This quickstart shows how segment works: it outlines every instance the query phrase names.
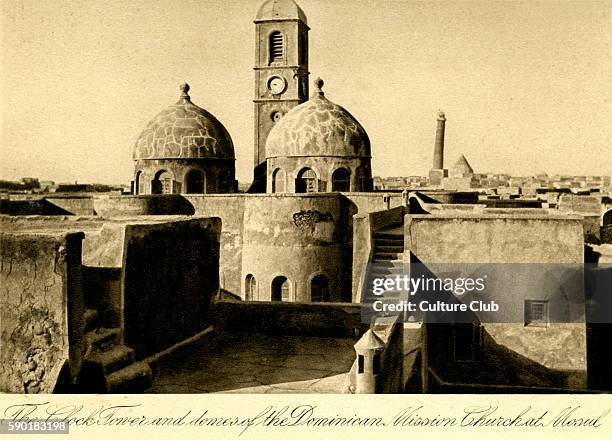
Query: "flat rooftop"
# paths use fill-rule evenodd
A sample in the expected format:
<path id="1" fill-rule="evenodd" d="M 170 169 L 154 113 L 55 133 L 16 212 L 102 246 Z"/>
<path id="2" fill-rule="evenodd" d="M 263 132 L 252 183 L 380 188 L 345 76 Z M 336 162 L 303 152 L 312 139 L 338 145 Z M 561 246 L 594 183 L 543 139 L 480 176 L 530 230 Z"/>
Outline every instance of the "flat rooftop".
<path id="1" fill-rule="evenodd" d="M 196 341 L 171 353 L 152 365 L 154 375 L 152 387 L 145 392 L 150 393 L 342 393 L 348 385 L 348 374 L 355 359 L 354 340 L 349 338 L 290 336 L 277 336 L 264 334 L 215 330 Z"/>

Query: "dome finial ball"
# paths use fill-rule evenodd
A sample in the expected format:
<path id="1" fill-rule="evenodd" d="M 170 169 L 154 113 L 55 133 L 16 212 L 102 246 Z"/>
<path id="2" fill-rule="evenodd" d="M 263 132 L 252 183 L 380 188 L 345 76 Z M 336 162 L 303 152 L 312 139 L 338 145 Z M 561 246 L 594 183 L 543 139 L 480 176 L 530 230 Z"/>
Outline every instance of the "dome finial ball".
<path id="1" fill-rule="evenodd" d="M 181 83 L 179 88 L 181 92 L 181 98 L 188 99 L 190 99 L 188 92 L 190 89 L 190 88 L 189 84 L 185 83 Z"/>

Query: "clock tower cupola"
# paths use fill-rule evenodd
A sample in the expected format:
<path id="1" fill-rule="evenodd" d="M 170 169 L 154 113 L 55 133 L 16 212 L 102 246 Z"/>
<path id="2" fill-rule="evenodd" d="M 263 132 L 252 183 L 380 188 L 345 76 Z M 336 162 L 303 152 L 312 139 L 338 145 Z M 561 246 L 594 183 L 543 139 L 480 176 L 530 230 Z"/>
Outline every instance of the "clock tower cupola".
<path id="1" fill-rule="evenodd" d="M 300 7 L 292 0 L 267 0 L 260 8 L 254 21 L 256 28 L 254 106 L 254 182 L 249 192 L 266 192 L 266 157 L 265 146 L 269 132 L 280 119 L 290 110 L 308 99 L 308 33 L 309 29 L 306 16 Z"/>

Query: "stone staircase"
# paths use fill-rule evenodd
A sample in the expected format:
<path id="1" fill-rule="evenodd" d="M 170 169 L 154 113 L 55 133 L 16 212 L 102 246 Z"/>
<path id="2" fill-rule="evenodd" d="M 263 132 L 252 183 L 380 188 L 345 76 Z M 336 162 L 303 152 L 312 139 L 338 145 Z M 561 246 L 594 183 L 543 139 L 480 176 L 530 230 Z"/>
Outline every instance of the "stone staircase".
<path id="1" fill-rule="evenodd" d="M 79 375 L 77 379 L 77 390 L 86 393 L 135 393 L 140 392 L 150 387 L 152 382 L 152 372 L 150 367 L 146 362 L 135 361 L 134 350 L 121 343 L 121 330 L 117 328 L 106 328 L 101 326 L 97 311 L 93 309 L 85 309 L 85 327 L 86 351 Z"/>
<path id="2" fill-rule="evenodd" d="M 399 275 L 403 276 L 404 272 L 403 256 L 404 248 L 404 236 L 403 225 L 392 225 L 385 229 L 373 232 L 373 254 L 366 280 L 367 282 L 366 286 L 372 286 L 372 280 L 376 278 L 395 277 L 395 275 Z M 376 297 L 368 288 L 363 291 L 363 301 L 368 302 L 382 298 Z M 384 294 L 384 299 L 393 301 L 401 293 L 397 291 L 389 291 Z"/>

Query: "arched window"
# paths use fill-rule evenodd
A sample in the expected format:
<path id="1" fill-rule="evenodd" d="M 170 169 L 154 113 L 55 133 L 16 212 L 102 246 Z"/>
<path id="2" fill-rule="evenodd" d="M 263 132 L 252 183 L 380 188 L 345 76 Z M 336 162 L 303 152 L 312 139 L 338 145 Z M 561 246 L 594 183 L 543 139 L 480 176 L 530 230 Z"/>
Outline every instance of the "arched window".
<path id="1" fill-rule="evenodd" d="M 256 299 L 257 298 L 256 289 L 257 286 L 255 277 L 251 274 L 246 275 L 245 284 L 245 300 L 247 301 L 251 301 Z"/>
<path id="2" fill-rule="evenodd" d="M 174 181 L 171 173 L 165 170 L 161 170 L 156 174 L 154 179 L 152 183 L 152 194 L 173 194 L 173 185 Z"/>
<path id="3" fill-rule="evenodd" d="M 332 177 L 332 191 L 350 191 L 350 173 L 347 169 L 343 168 L 338 168 L 333 172 Z"/>
<path id="4" fill-rule="evenodd" d="M 602 221 L 603 226 L 605 226 L 612 225 L 612 210 L 608 210 L 603 216 Z"/>
<path id="5" fill-rule="evenodd" d="M 317 177 L 315 173 L 311 168 L 305 168 L 300 171 L 296 180 L 296 193 L 309 193 L 317 191 Z"/>
<path id="6" fill-rule="evenodd" d="M 311 302 L 330 302 L 329 285 L 328 280 L 325 275 L 319 274 L 312 279 L 311 284 Z"/>
<path id="7" fill-rule="evenodd" d="M 282 276 L 277 276 L 272 282 L 272 293 L 271 297 L 272 301 L 281 301 L 285 302 L 290 300 L 289 285 L 289 281 L 286 277 Z"/>
<path id="8" fill-rule="evenodd" d="M 284 193 L 285 191 L 285 174 L 283 170 L 281 169 L 277 169 L 273 172 L 272 179 L 272 193 Z"/>
<path id="9" fill-rule="evenodd" d="M 270 34 L 269 41 L 269 60 L 270 64 L 272 63 L 283 62 L 284 58 L 284 52 L 283 37 L 282 33 L 278 31 L 275 31 Z"/>
<path id="10" fill-rule="evenodd" d="M 134 189 L 135 194 L 142 194 L 145 192 L 144 187 L 144 179 L 142 171 L 138 171 L 136 174 Z"/>
<path id="11" fill-rule="evenodd" d="M 186 176 L 186 192 L 190 194 L 201 194 L 205 193 L 205 176 L 202 171 L 194 169 L 188 172 Z"/>

